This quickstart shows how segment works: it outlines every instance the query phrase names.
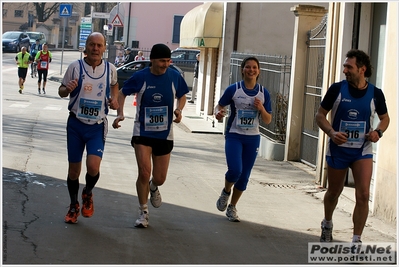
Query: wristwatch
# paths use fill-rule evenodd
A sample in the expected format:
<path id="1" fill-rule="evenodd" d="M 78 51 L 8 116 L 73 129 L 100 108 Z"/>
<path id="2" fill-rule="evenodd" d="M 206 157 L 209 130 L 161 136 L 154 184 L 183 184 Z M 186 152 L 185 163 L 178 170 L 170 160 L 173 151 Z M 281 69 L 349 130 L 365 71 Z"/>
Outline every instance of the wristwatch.
<path id="1" fill-rule="evenodd" d="M 380 139 L 383 135 L 383 132 L 379 129 L 374 130 L 378 133 Z"/>

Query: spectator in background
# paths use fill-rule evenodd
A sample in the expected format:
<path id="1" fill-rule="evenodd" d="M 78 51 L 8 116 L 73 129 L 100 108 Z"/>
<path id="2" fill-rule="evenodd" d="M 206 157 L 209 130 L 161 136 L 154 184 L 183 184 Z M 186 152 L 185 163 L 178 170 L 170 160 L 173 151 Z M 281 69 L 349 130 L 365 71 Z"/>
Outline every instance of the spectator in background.
<path id="1" fill-rule="evenodd" d="M 37 39 L 34 45 L 33 43 L 32 46 L 30 48 L 30 54 L 33 60 L 34 59 L 35 59 L 38 52 L 42 50 L 42 45 L 40 43 L 40 39 Z M 34 60 L 31 64 L 31 77 L 33 78 L 34 74 L 36 77 L 37 71 L 38 70 L 34 71 L 36 66 L 34 66 L 36 63 Z"/>
<path id="2" fill-rule="evenodd" d="M 122 51 L 119 51 L 118 54 L 118 56 L 116 57 L 114 65 L 117 67 L 119 67 L 123 65 L 125 60 L 124 61 L 124 57 Z"/>
<path id="3" fill-rule="evenodd" d="M 126 53 L 125 55 L 125 59 L 123 65 L 125 65 L 129 63 L 130 62 L 134 61 L 134 57 L 132 53 L 131 52 L 131 48 L 127 47 L 129 48 L 126 48 L 125 53 Z"/>
<path id="4" fill-rule="evenodd" d="M 194 74 L 193 85 L 192 89 L 191 98 L 188 102 L 193 104 L 196 96 L 198 81 L 199 62 L 200 58 L 200 54 L 199 52 L 196 56 L 196 61 L 197 59 L 194 69 Z"/>
<path id="5" fill-rule="evenodd" d="M 142 51 L 138 51 L 138 54 L 136 55 L 134 60 L 136 61 L 140 61 L 145 60 L 145 56 L 144 58 L 143 53 Z M 144 64 L 139 64 L 135 67 L 138 69 L 140 69 L 144 67 Z"/>
<path id="6" fill-rule="evenodd" d="M 137 61 L 145 60 L 145 56 L 144 58 L 143 53 L 142 51 L 138 51 L 138 54 L 136 55 L 134 60 Z"/>

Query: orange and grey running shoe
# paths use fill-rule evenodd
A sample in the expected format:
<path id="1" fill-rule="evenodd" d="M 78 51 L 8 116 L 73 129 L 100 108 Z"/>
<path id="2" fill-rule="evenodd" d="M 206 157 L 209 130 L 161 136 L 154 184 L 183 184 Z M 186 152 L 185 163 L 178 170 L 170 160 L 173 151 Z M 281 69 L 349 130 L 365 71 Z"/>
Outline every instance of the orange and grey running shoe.
<path id="1" fill-rule="evenodd" d="M 71 223 L 75 224 L 79 221 L 77 219 L 80 214 L 79 202 L 75 204 L 71 204 L 68 212 L 66 216 L 65 217 L 65 222 L 67 223 Z"/>
<path id="2" fill-rule="evenodd" d="M 82 207 L 82 215 L 85 217 L 90 217 L 93 215 L 94 211 L 93 198 L 93 194 L 86 194 L 85 191 L 86 188 L 84 188 L 82 194 L 82 202 L 83 200 Z"/>

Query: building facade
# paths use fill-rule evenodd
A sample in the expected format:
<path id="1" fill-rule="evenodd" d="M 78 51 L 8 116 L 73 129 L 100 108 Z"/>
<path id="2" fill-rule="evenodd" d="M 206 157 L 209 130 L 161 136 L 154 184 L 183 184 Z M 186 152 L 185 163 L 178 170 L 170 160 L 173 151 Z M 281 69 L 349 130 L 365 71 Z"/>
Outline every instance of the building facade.
<path id="1" fill-rule="evenodd" d="M 292 54 L 292 61 L 289 102 L 284 161 L 301 161 L 301 149 L 307 149 L 301 137 L 304 120 L 304 100 L 306 77 L 307 43 L 309 31 L 315 28 L 326 18 L 325 45 L 321 66 L 322 74 L 321 96 L 323 96 L 331 83 L 343 80 L 342 66 L 346 52 L 352 48 L 362 49 L 371 56 L 373 66 L 376 70 L 370 81 L 384 91 L 391 120 L 389 128 L 382 139 L 374 146 L 375 155 L 370 211 L 384 220 L 396 222 L 397 208 L 397 139 L 396 135 L 397 121 L 398 78 L 397 74 L 398 2 L 376 3 L 311 3 L 311 5 L 290 3 L 206 3 L 187 13 L 182 22 L 181 46 L 201 49 L 201 57 L 196 109 L 197 113 L 205 118 L 212 117 L 213 109 L 224 90 L 229 85 L 230 69 L 230 56 L 233 51 L 250 53 L 281 54 Z M 325 154 L 327 142 L 326 135 L 319 130 L 315 154 L 316 183 L 325 185 L 326 178 Z M 314 123 L 314 113 L 310 123 Z M 208 28 L 212 23 L 213 29 Z"/>

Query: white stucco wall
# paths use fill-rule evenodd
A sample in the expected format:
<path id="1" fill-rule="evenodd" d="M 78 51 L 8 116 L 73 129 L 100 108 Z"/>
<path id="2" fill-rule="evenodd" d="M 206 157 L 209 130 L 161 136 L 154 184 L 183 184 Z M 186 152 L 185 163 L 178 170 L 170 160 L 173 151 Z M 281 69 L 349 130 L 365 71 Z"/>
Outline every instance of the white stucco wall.
<path id="1" fill-rule="evenodd" d="M 397 181 L 398 175 L 397 171 L 398 157 L 398 144 L 397 140 L 398 132 L 398 108 L 397 110 L 398 101 L 398 43 L 394 41 L 387 41 L 385 48 L 384 70 L 383 75 L 382 89 L 384 93 L 390 117 L 390 124 L 382 139 L 378 143 L 376 168 L 375 173 L 376 175 L 374 205 L 373 213 L 384 220 L 397 222 Z M 388 2 L 387 16 L 386 35 L 390 40 L 398 40 L 398 15 L 399 7 L 398 2 Z"/>

